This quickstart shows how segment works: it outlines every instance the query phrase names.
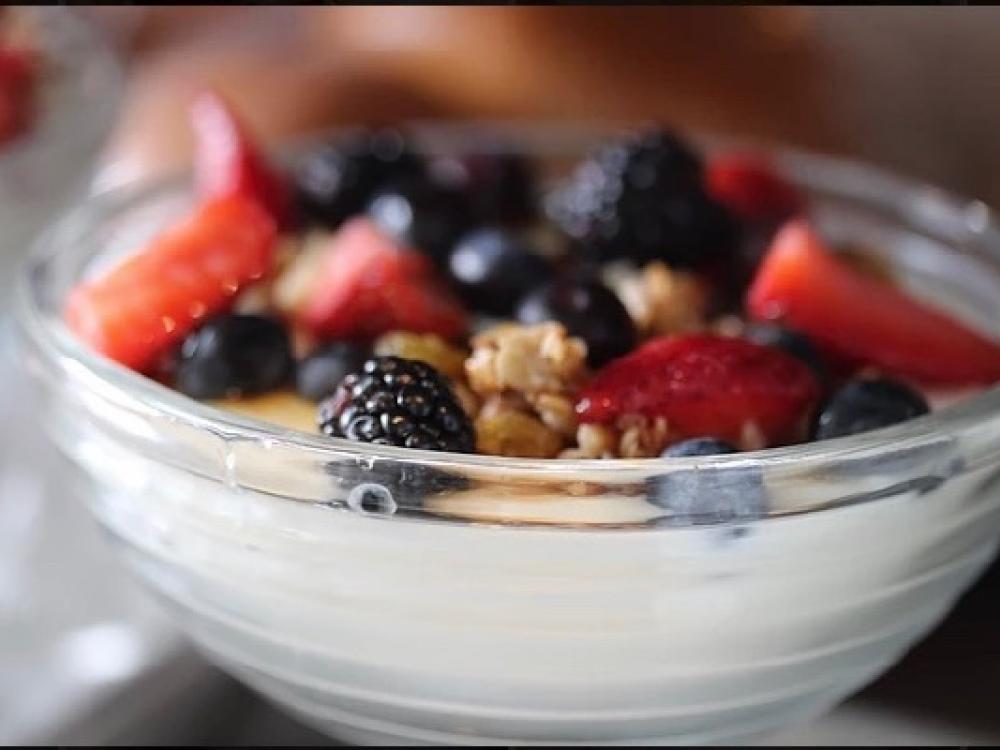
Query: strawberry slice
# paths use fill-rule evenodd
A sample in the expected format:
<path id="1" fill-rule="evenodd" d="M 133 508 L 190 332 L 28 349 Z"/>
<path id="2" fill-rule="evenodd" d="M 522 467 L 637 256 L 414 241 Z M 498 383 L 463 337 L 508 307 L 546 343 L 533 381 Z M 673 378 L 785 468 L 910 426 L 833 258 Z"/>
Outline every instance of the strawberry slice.
<path id="1" fill-rule="evenodd" d="M 367 219 L 357 218 L 348 222 L 338 231 L 320 264 L 315 281 L 311 283 L 296 316 L 303 326 L 322 337 L 341 339 L 369 340 L 391 330 L 404 330 L 423 333 L 435 333 L 447 339 L 455 338 L 466 331 L 467 317 L 463 307 L 441 281 L 427 256 L 398 244 Z"/>
<path id="2" fill-rule="evenodd" d="M 928 385 L 958 386 L 993 383 L 1000 379 L 1000 344 L 976 332 L 951 317 L 911 297 L 897 287 L 856 268 L 828 251 L 806 220 L 796 220 L 785 225 L 777 235 L 748 293 L 747 306 L 750 316 L 760 319 L 777 319 L 810 337 L 833 356 L 876 366 L 885 372 Z"/>
<path id="3" fill-rule="evenodd" d="M 239 291 L 270 272 L 276 232 L 273 219 L 254 201 L 235 196 L 212 200 L 199 207 L 193 215 L 154 238 L 150 244 L 100 278 L 80 284 L 70 294 L 63 314 L 69 327 L 95 349 L 123 365 L 144 372 L 206 318 L 227 309 Z"/>
<path id="4" fill-rule="evenodd" d="M 710 159 L 706 166 L 705 181 L 710 193 L 739 217 L 748 222 L 782 221 L 803 211 L 806 205 L 805 198 L 797 189 L 776 173 L 765 157 L 748 153 L 729 153 L 716 156 Z"/>
<path id="5" fill-rule="evenodd" d="M 583 422 L 611 423 L 626 415 L 665 418 L 673 435 L 680 437 L 711 437 L 739 443 L 749 422 L 753 423 L 771 444 L 793 440 L 819 396 L 819 387 L 813 374 L 803 362 L 775 348 L 760 345 L 741 339 L 704 334 L 654 338 L 627 356 L 613 361 L 599 372 L 581 394 L 577 410 Z"/>
<path id="6" fill-rule="evenodd" d="M 239 195 L 258 200 L 272 215 L 281 227 L 289 226 L 291 210 L 290 189 L 282 176 L 275 172 L 259 152 L 230 105 L 215 91 L 204 91 L 195 98 L 190 109 L 191 123 L 195 138 L 195 181 L 197 194 L 205 199 L 230 195 Z"/>
<path id="7" fill-rule="evenodd" d="M 0 144 L 21 134 L 29 127 L 34 111 L 35 91 L 38 67 L 36 56 L 27 51 L 10 48 L 0 48 Z"/>

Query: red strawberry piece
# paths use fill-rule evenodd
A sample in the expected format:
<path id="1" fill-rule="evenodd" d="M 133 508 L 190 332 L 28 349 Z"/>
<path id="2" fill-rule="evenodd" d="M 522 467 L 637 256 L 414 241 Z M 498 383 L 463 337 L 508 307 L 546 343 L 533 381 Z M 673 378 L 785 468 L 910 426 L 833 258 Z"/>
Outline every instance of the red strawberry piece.
<path id="1" fill-rule="evenodd" d="M 335 236 L 297 316 L 301 323 L 319 336 L 342 339 L 369 340 L 391 330 L 405 330 L 424 333 L 434 333 L 448 339 L 460 336 L 467 329 L 467 316 L 463 307 L 441 281 L 427 256 L 399 244 L 382 232 L 369 219 L 357 218 L 346 223 Z"/>
<path id="2" fill-rule="evenodd" d="M 35 104 L 35 89 L 37 82 L 37 60 L 34 54 L 27 51 L 9 48 L 0 48 L 0 144 L 24 132 L 29 126 L 34 114 Z"/>
<path id="3" fill-rule="evenodd" d="M 276 230 L 273 219 L 256 202 L 236 196 L 209 201 L 198 208 L 193 215 L 154 238 L 144 249 L 127 259 L 100 278 L 80 284 L 70 294 L 64 313 L 68 326 L 93 348 L 122 364 L 140 371 L 147 370 L 207 317 L 227 310 L 238 292 L 271 271 Z"/>
<path id="4" fill-rule="evenodd" d="M 803 362 L 779 350 L 740 339 L 706 334 L 690 334 L 652 339 L 628 355 L 613 361 L 597 373 L 582 393 L 576 408 L 583 422 L 611 423 L 626 415 L 666 418 L 672 433 L 680 437 L 712 437 L 738 444 L 748 423 L 756 424 L 771 445 L 792 440 L 819 396 L 819 387 L 811 371 Z"/>
<path id="5" fill-rule="evenodd" d="M 804 210 L 806 203 L 803 195 L 775 171 L 765 157 L 747 153 L 728 153 L 712 157 L 706 166 L 706 184 L 710 193 L 739 217 L 748 222 L 784 220 Z"/>
<path id="6" fill-rule="evenodd" d="M 928 385 L 956 386 L 994 383 L 1000 379 L 1000 344 L 973 330 L 957 320 L 913 298 L 891 283 L 862 271 L 831 253 L 806 221 L 797 219 L 784 226 L 775 238 L 750 289 L 747 300 L 748 313 L 756 319 L 776 319 L 805 334 L 836 358 L 872 365 L 888 373 Z"/>
<path id="7" fill-rule="evenodd" d="M 258 200 L 272 215 L 280 226 L 288 226 L 291 210 L 290 190 L 285 180 L 265 160 L 230 105 L 217 92 L 205 91 L 195 98 L 190 111 L 192 126 L 195 138 L 195 181 L 197 194 L 205 199 L 230 195 L 239 195 Z"/>

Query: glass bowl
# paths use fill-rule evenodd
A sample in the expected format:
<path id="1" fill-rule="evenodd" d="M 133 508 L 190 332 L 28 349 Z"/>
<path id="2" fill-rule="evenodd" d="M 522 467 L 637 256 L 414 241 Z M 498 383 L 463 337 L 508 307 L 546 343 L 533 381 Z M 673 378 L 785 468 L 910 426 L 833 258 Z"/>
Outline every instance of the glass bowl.
<path id="1" fill-rule="evenodd" d="M 1000 523 L 1000 390 L 991 389 L 912 422 L 850 438 L 713 458 L 622 460 L 524 460 L 383 448 L 289 431 L 198 403 L 89 352 L 60 323 L 61 304 L 73 283 L 135 246 L 190 203 L 186 180 L 176 180 L 84 201 L 41 238 L 17 288 L 22 354 L 37 389 L 37 416 L 53 440 L 79 467 L 84 496 L 129 567 L 162 599 L 180 627 L 217 663 L 314 726 L 347 741 L 411 743 L 713 743 L 742 741 L 818 715 L 884 672 L 937 623 L 996 554 Z M 902 283 L 984 326 L 1000 318 L 1000 234 L 986 208 L 851 162 L 777 149 L 777 167 L 812 196 L 814 219 L 833 240 L 861 240 L 894 263 Z M 496 129 L 416 127 L 415 138 L 428 151 L 476 149 L 505 140 L 558 170 L 594 141 L 595 133 L 564 126 Z M 692 498 L 713 513 L 692 514 Z"/>
<path id="2" fill-rule="evenodd" d="M 0 300 L 7 297 L 16 262 L 20 260 L 47 219 L 86 186 L 101 147 L 113 124 L 123 89 L 123 71 L 116 53 L 99 28 L 70 8 L 17 7 L 7 11 L 24 15 L 26 24 L 32 33 L 31 43 L 40 51 L 43 71 L 39 83 L 37 118 L 26 133 L 0 146 Z"/>

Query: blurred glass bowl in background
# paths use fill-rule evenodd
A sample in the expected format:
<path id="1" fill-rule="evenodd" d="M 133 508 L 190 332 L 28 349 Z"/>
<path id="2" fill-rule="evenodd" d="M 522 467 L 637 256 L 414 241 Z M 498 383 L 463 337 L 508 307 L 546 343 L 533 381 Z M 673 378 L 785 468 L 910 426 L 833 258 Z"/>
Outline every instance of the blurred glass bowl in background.
<path id="1" fill-rule="evenodd" d="M 40 52 L 42 72 L 38 82 L 38 110 L 36 118 L 26 133 L 0 146 L 0 306 L 4 307 L 14 267 L 36 235 L 56 211 L 85 189 L 103 143 L 114 123 L 123 88 L 123 72 L 116 54 L 100 29 L 73 10 L 63 7 L 17 7 L 7 11 L 26 15 L 25 22 L 31 33 L 30 43 Z"/>

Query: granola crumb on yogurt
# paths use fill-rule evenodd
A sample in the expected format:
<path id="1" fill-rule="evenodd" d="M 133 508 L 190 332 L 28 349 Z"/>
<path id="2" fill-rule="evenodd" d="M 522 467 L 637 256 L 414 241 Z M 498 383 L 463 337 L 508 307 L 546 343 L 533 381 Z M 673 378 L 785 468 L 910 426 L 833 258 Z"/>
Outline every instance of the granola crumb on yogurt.
<path id="1" fill-rule="evenodd" d="M 572 393 L 586 375 L 586 345 L 580 339 L 570 336 L 563 325 L 553 322 L 527 326 L 511 323 L 500 324 L 473 337 L 471 341 L 472 353 L 465 365 L 470 388 L 482 395 L 511 391 L 525 395 L 543 393 Z"/>

